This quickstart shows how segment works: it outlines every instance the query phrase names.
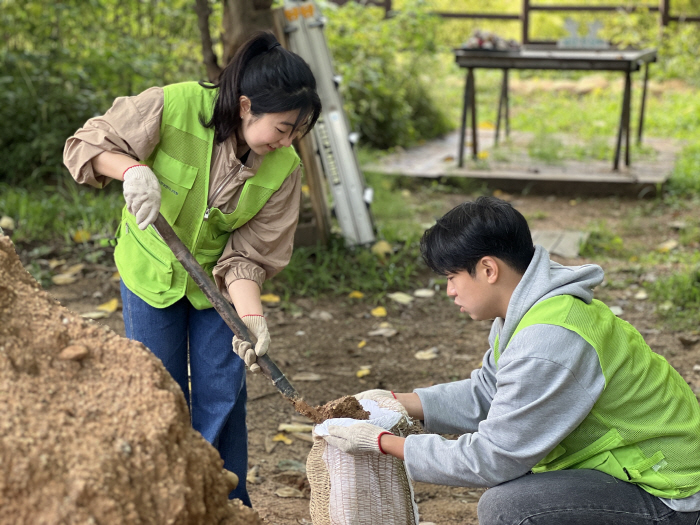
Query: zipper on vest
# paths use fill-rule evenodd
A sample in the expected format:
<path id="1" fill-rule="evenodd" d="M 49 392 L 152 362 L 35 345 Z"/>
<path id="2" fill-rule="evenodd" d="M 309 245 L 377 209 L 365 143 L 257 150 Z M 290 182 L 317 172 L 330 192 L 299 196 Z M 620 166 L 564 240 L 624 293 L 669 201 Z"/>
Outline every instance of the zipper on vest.
<path id="1" fill-rule="evenodd" d="M 231 180 L 241 173 L 245 167 L 244 163 L 240 163 L 237 172 L 235 168 L 228 173 L 222 182 L 216 189 L 213 193 L 208 201 L 207 206 L 205 210 L 204 217 L 204 221 L 208 220 L 209 214 L 215 200 L 221 192 L 225 186 L 229 184 Z"/>

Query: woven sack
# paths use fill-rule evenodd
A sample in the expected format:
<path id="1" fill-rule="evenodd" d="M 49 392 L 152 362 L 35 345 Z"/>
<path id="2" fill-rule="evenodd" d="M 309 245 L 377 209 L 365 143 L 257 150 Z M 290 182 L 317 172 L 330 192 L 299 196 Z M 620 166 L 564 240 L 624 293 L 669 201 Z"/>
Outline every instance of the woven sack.
<path id="1" fill-rule="evenodd" d="M 321 436 L 327 433 L 327 427 L 333 425 L 346 425 L 359 422 L 351 419 L 340 418 L 328 420 L 314 428 L 314 443 L 307 459 L 307 474 L 311 490 L 310 512 L 313 525 L 419 525 L 418 510 L 414 500 L 413 488 L 405 468 L 404 462 L 392 456 L 373 453 L 359 454 L 349 454 L 327 444 Z M 405 436 L 415 427 L 401 404 L 394 400 L 383 400 L 379 403 L 372 400 L 359 400 L 363 407 L 371 413 L 369 422 L 386 429 L 397 435 Z"/>

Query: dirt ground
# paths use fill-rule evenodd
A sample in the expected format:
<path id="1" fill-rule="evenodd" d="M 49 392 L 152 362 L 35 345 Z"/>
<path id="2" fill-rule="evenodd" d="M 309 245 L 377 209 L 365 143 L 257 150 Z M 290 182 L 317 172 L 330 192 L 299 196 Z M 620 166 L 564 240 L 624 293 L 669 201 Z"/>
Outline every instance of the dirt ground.
<path id="1" fill-rule="evenodd" d="M 270 354 L 309 404 L 319 404 L 373 387 L 402 391 L 467 377 L 479 364 L 488 347 L 487 338 L 490 323 L 470 321 L 445 295 L 443 286 L 432 284 L 439 289 L 432 298 L 415 298 L 408 306 L 386 300 L 387 317 L 377 318 L 369 313 L 377 304 L 344 296 L 319 299 L 293 298 L 293 308 L 267 307 L 272 339 Z M 254 506 L 266 524 L 310 524 L 308 486 L 302 471 L 311 445 L 309 434 L 285 435 L 286 441 L 273 441 L 281 423 L 305 423 L 264 377 L 248 374 L 248 413 L 251 480 L 249 490 Z M 597 221 L 604 221 L 610 230 L 621 235 L 626 246 L 652 251 L 659 243 L 679 237 L 672 224 L 681 220 L 697 226 L 697 214 L 691 210 L 656 209 L 647 201 L 610 198 L 597 199 L 530 196 L 506 196 L 531 222 L 531 228 L 582 230 Z M 640 274 L 629 269 L 636 263 L 617 260 L 601 264 L 606 271 L 606 283 L 595 293 L 609 305 L 622 307 L 622 317 L 638 328 L 655 351 L 666 357 L 696 391 L 700 393 L 700 344 L 696 333 L 677 333 L 662 325 L 650 300 L 639 298 L 642 281 L 674 270 L 671 263 Z M 442 487 L 417 482 L 415 492 L 422 523 L 449 524 L 477 524 L 476 507 L 482 489 Z M 80 314 L 93 311 L 100 304 L 119 296 L 118 283 L 109 280 L 115 268 L 106 263 L 86 267 L 76 283 L 49 287 L 47 291 L 69 309 Z M 99 321 L 123 336 L 124 331 L 120 310 Z M 385 321 L 398 332 L 390 337 L 368 335 Z M 445 195 L 443 213 L 470 196 Z M 415 353 L 436 347 L 437 359 L 418 360 Z M 581 257 L 567 260 L 553 256 L 561 263 L 574 265 L 595 262 Z M 429 274 L 414 286 L 416 290 L 431 285 Z M 358 370 L 370 370 L 367 374 L 358 378 Z M 411 294 L 414 290 L 394 290 Z M 281 498 L 277 493 L 295 496 Z"/>

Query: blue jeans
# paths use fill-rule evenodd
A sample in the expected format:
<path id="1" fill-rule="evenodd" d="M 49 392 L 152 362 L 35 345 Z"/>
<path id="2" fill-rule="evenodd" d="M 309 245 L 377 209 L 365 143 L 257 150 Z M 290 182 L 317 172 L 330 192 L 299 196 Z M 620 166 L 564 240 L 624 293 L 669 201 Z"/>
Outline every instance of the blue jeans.
<path id="1" fill-rule="evenodd" d="M 142 343 L 162 361 L 165 367 L 182 389 L 190 409 L 193 428 L 218 450 L 224 462 L 224 467 L 238 475 L 239 484 L 229 497 L 241 499 L 245 505 L 252 506 L 246 490 L 246 477 L 248 465 L 246 417 L 246 405 L 245 364 L 232 351 L 232 332 L 215 309 L 196 310 L 186 297 L 166 308 L 153 308 L 128 289 L 122 282 L 121 289 L 126 336 Z M 189 354 L 191 381 L 191 393 L 188 387 L 188 349 Z"/>
<path id="2" fill-rule="evenodd" d="M 477 509 L 480 525 L 700 525 L 700 512 L 675 512 L 659 499 L 633 484 L 622 481 L 599 471 L 582 469 L 557 471 L 527 475 L 489 489 L 481 496 Z"/>

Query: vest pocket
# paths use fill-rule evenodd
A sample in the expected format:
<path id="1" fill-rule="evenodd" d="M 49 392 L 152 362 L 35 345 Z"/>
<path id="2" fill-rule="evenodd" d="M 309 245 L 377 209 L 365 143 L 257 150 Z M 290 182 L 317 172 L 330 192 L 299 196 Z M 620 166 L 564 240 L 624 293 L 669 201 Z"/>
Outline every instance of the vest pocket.
<path id="1" fill-rule="evenodd" d="M 188 192 L 192 187 L 197 176 L 198 168 L 184 163 L 170 156 L 160 148 L 153 163 L 153 170 L 158 177 L 161 188 L 161 212 L 166 220 L 172 225 L 178 217 L 183 205 Z"/>
<path id="2" fill-rule="evenodd" d="M 125 262 L 119 269 L 121 277 L 129 288 L 136 293 L 140 289 L 153 293 L 162 293 L 170 289 L 173 271 L 171 261 L 158 255 L 158 247 L 153 243 L 157 240 L 149 241 L 148 236 L 153 235 L 147 230 L 143 233 L 135 226 L 125 223 L 121 231 L 122 235 L 118 238 L 117 250 L 121 251 Z"/>

